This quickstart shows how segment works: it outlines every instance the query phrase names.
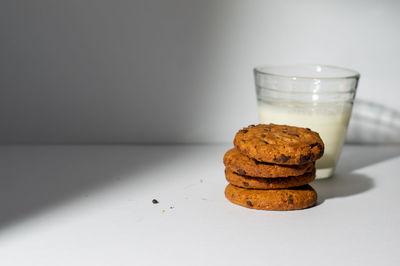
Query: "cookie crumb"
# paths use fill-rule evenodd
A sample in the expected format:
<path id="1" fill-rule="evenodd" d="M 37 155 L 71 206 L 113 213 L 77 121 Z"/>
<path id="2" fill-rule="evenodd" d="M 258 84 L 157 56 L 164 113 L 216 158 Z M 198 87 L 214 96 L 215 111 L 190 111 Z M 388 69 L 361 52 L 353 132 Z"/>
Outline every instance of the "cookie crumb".
<path id="1" fill-rule="evenodd" d="M 170 209 L 174 209 L 174 206 L 170 206 Z"/>
<path id="2" fill-rule="evenodd" d="M 154 199 L 152 201 L 153 204 L 158 204 L 159 203 L 158 200 Z"/>
<path id="3" fill-rule="evenodd" d="M 162 214 L 166 213 L 165 212 L 165 210 L 162 210 Z"/>
<path id="4" fill-rule="evenodd" d="M 200 183 L 203 183 L 203 179 L 200 179 Z"/>

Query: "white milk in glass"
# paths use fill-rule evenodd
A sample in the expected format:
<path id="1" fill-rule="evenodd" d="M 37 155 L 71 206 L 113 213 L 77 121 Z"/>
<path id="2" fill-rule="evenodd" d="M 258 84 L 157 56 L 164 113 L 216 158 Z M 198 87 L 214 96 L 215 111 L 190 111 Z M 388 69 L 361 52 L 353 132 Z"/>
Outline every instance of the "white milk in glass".
<path id="1" fill-rule="evenodd" d="M 332 175 L 345 139 L 351 111 L 351 104 L 347 103 L 327 104 L 321 104 L 313 106 L 309 104 L 279 105 L 259 101 L 258 106 L 259 118 L 261 123 L 267 123 L 283 124 L 308 128 L 319 133 L 325 145 L 325 149 L 323 157 L 316 162 L 317 172 L 317 178 L 324 178 Z"/>

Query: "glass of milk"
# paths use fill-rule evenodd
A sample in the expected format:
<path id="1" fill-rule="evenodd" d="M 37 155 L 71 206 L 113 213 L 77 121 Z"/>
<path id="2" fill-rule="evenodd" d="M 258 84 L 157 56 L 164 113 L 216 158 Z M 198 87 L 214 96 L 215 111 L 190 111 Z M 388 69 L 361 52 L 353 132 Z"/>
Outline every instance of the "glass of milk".
<path id="1" fill-rule="evenodd" d="M 355 96 L 358 82 L 360 76 L 358 72 L 348 69 L 338 67 L 322 65 L 295 65 L 293 66 L 261 66 L 254 69 L 255 80 L 258 103 L 259 118 L 261 123 L 268 123 L 283 124 L 308 128 L 319 133 L 325 145 L 325 151 L 323 157 L 316 162 L 317 172 L 317 178 L 327 178 L 333 175 L 345 138 Z"/>

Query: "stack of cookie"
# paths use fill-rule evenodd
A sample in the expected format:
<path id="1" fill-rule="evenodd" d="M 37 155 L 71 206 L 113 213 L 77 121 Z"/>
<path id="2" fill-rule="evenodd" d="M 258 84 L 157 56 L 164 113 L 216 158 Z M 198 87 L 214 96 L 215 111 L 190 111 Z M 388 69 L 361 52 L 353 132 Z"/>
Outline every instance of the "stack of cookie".
<path id="1" fill-rule="evenodd" d="M 317 198 L 315 190 L 308 184 L 315 179 L 315 161 L 323 155 L 324 145 L 318 133 L 314 132 L 309 129 L 283 125 L 268 124 L 261 124 L 256 126 L 252 125 L 237 132 L 234 141 L 235 148 L 228 150 L 224 156 L 225 172 L 226 178 L 229 183 L 225 191 L 226 198 L 236 204 L 250 208 L 268 210 L 288 210 L 303 209 L 315 205 Z"/>

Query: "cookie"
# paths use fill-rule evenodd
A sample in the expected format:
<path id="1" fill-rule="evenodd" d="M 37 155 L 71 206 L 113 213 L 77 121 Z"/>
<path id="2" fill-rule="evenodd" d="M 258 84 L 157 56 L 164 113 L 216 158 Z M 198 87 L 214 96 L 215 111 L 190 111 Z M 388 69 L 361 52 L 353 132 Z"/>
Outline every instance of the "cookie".
<path id="1" fill-rule="evenodd" d="M 323 155 L 324 149 L 324 144 L 319 135 L 319 134 L 309 129 L 291 126 L 270 124 L 260 124 L 256 126 L 252 125 L 241 130 L 237 133 L 234 139 L 234 146 L 242 153 L 259 161 L 285 165 L 300 165 L 312 162 L 318 159 Z"/>
<path id="2" fill-rule="evenodd" d="M 304 209 L 315 205 L 317 201 L 317 194 L 313 188 L 309 185 L 293 188 L 270 190 L 248 189 L 237 187 L 229 183 L 225 190 L 225 195 L 228 200 L 235 204 L 254 209 L 267 210 L 275 210 L 280 211 Z"/>
<path id="3" fill-rule="evenodd" d="M 241 175 L 245 175 L 255 177 L 276 178 L 302 175 L 306 173 L 312 172 L 314 168 L 314 162 L 303 164 L 298 166 L 282 165 L 260 162 L 254 159 L 250 158 L 245 155 L 241 154 L 237 149 L 233 148 L 226 152 L 224 156 L 223 161 L 227 169 L 231 171 Z"/>
<path id="4" fill-rule="evenodd" d="M 236 186 L 251 189 L 273 189 L 288 188 L 300 186 L 305 185 L 311 182 L 315 179 L 315 168 L 312 173 L 308 173 L 298 176 L 287 177 L 281 178 L 266 178 L 254 177 L 239 175 L 227 169 L 225 171 L 226 180 L 230 183 Z"/>

